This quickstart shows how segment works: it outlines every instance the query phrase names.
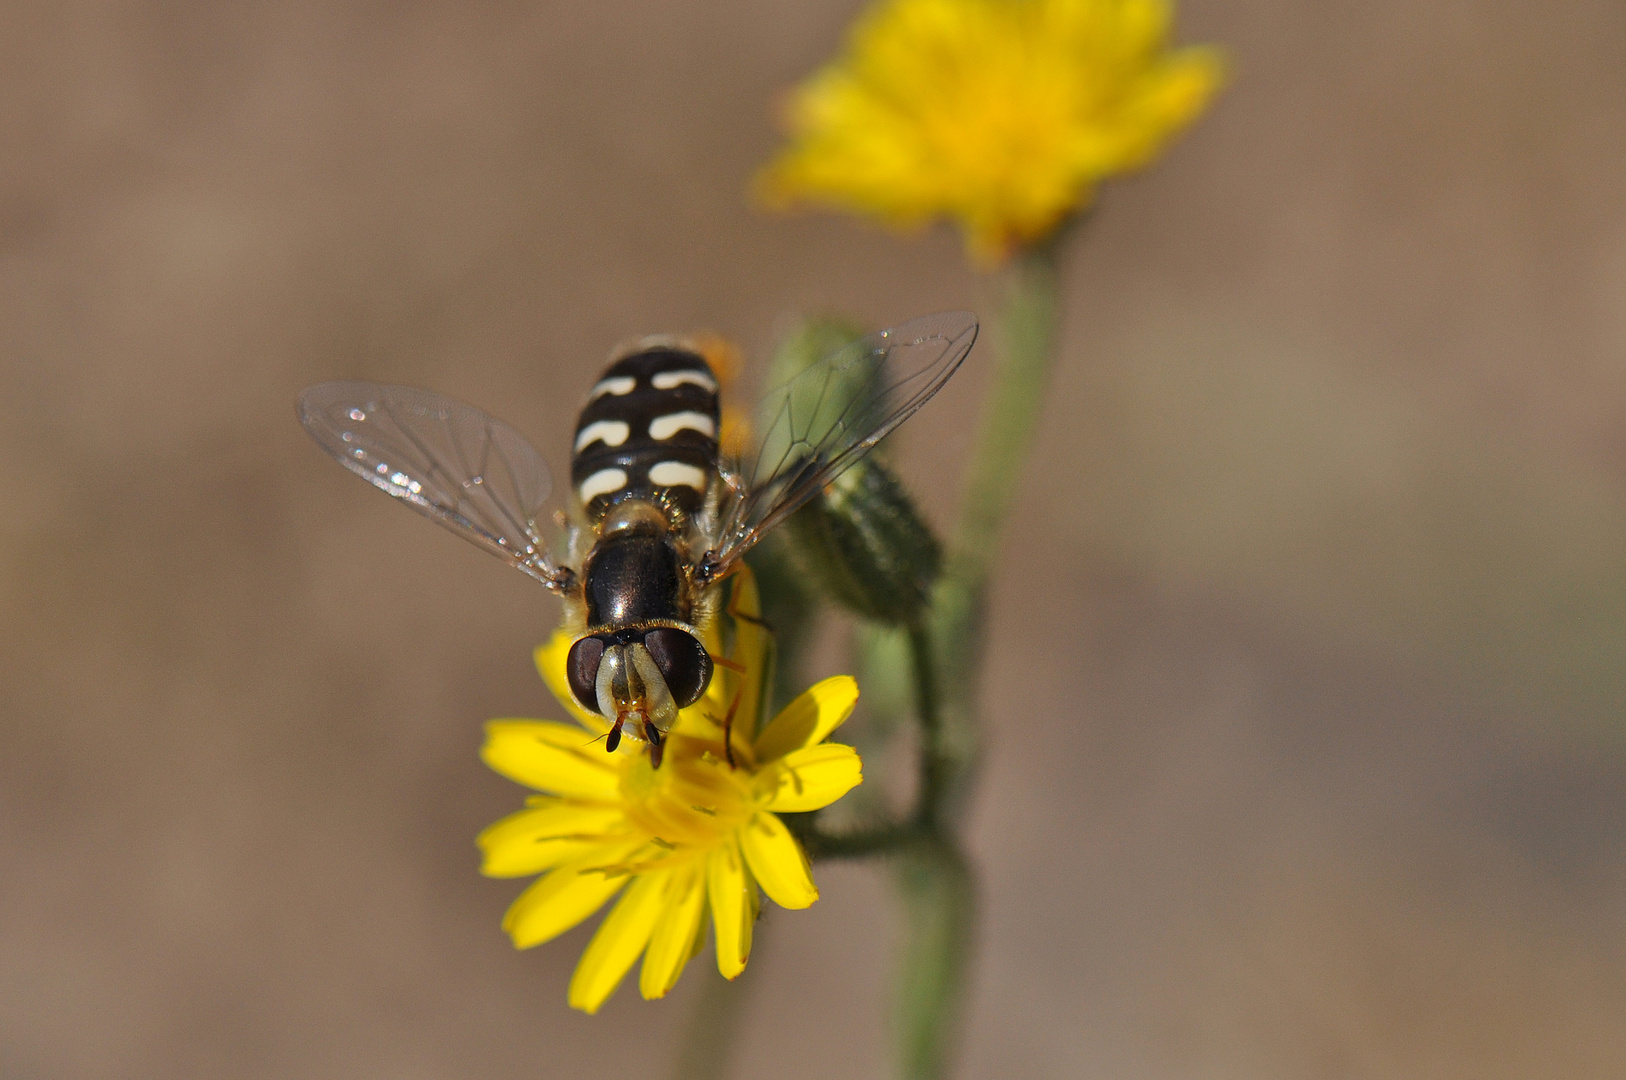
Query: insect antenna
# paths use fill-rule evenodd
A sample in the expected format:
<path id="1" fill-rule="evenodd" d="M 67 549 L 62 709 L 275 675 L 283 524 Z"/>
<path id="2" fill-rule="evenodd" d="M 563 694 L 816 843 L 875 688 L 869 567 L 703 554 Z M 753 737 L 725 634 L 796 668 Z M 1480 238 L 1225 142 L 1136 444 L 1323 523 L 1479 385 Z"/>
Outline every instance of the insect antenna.
<path id="1" fill-rule="evenodd" d="M 646 718 L 643 725 L 646 741 L 648 742 L 652 769 L 659 769 L 664 753 L 664 740 L 660 731 L 650 719 Z"/>

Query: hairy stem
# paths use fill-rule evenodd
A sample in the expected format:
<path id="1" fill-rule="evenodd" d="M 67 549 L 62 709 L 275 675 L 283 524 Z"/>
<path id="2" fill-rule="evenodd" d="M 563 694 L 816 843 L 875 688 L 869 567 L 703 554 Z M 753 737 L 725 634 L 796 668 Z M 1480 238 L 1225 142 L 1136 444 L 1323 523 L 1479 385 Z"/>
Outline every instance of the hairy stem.
<path id="1" fill-rule="evenodd" d="M 1054 241 L 1023 252 L 1010 268 L 995 334 L 997 352 L 992 383 L 969 461 L 965 498 L 949 576 L 979 582 L 986 578 L 1036 427 L 1051 373 L 1058 298 L 1057 279 L 1057 248 Z"/>
<path id="2" fill-rule="evenodd" d="M 897 872 L 907 929 L 903 966 L 897 985 L 896 1016 L 901 1075 L 909 1080 L 937 1080 L 947 1074 L 955 1044 L 974 927 L 975 889 L 973 874 L 957 839 L 958 812 L 977 758 L 978 732 L 976 709 L 984 642 L 986 585 L 1042 407 L 1052 365 L 1057 307 L 1056 240 L 1025 253 L 1011 269 L 996 331 L 997 354 L 992 386 L 969 461 L 965 500 L 954 549 L 936 589 L 927 622 L 909 634 L 922 736 L 919 807 L 915 819 L 921 839 L 902 856 Z"/>
<path id="3" fill-rule="evenodd" d="M 798 832 L 814 859 L 896 855 L 895 875 L 905 914 L 906 937 L 896 990 L 895 1017 L 901 1075 L 908 1080 L 939 1080 L 947 1074 L 955 1044 L 974 929 L 975 879 L 958 839 L 958 811 L 976 761 L 978 677 L 983 657 L 986 590 L 1003 525 L 1018 487 L 1050 378 L 1057 311 L 1057 247 L 1067 230 L 1061 230 L 1047 243 L 1024 252 L 1010 268 L 994 335 L 996 350 L 993 379 L 968 466 L 965 500 L 954 546 L 924 619 L 908 628 L 910 673 L 921 737 L 917 804 L 907 818 L 837 834 L 824 833 L 811 818 Z"/>
<path id="4" fill-rule="evenodd" d="M 931 841 L 910 850 L 900 861 L 895 872 L 905 912 L 904 962 L 898 985 L 895 1022 L 899 1042 L 900 1074 L 906 1080 L 936 1080 L 946 1074 L 955 1043 L 964 998 L 964 973 L 971 952 L 975 902 L 973 878 L 965 856 L 954 839 L 938 834 Z"/>
<path id="5" fill-rule="evenodd" d="M 916 828 L 930 830 L 936 827 L 947 770 L 942 751 L 942 720 L 939 705 L 939 690 L 931 632 L 925 624 L 910 627 L 909 639 L 916 708 L 921 728 L 921 740 L 917 805 L 913 820 Z"/>

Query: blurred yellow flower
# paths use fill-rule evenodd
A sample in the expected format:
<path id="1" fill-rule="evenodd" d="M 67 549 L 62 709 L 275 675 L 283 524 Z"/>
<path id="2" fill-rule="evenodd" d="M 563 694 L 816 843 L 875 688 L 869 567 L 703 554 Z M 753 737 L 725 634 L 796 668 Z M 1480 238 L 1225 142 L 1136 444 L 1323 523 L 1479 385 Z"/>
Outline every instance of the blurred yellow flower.
<path id="1" fill-rule="evenodd" d="M 527 808 L 497 822 L 479 834 L 484 874 L 500 878 L 544 874 L 515 899 L 502 924 L 519 949 L 541 944 L 582 922 L 620 892 L 581 958 L 568 990 L 569 1004 L 590 1014 L 598 1010 L 642 954 L 640 988 L 645 999 L 665 996 L 704 941 L 705 914 L 710 909 L 719 971 L 732 980 L 747 964 L 761 890 L 784 908 L 806 908 L 818 898 L 806 854 L 776 813 L 824 808 L 861 782 L 861 762 L 852 747 L 823 742 L 849 715 L 859 694 L 853 678 L 838 675 L 811 687 L 751 737 L 762 694 L 767 642 L 759 623 L 733 619 L 733 649 L 702 698 L 682 713 L 669 735 L 660 769 L 651 768 L 644 743 L 629 739 L 612 755 L 599 742 L 608 724 L 576 705 L 566 680 L 565 659 L 573 637 L 561 631 L 535 652 L 538 669 L 554 694 L 580 725 L 534 720 L 489 721 L 482 758 L 497 773 L 544 793 L 527 799 Z M 733 610 L 759 617 L 758 591 L 748 570 L 734 579 Z M 706 645 L 721 656 L 720 640 L 713 626 Z"/>
<path id="2" fill-rule="evenodd" d="M 1042 239 L 1070 213 L 1090 203 L 1099 180 L 1145 165 L 1203 111 L 1223 80 L 1224 58 L 1214 47 L 1168 48 L 1172 8 L 1165 0 L 883 0 L 852 27 L 847 53 L 794 90 L 785 116 L 792 142 L 758 177 L 759 191 L 773 207 L 809 201 L 872 216 L 896 227 L 916 227 L 941 216 L 958 221 L 974 259 L 987 265 L 1005 257 L 1013 246 Z"/>

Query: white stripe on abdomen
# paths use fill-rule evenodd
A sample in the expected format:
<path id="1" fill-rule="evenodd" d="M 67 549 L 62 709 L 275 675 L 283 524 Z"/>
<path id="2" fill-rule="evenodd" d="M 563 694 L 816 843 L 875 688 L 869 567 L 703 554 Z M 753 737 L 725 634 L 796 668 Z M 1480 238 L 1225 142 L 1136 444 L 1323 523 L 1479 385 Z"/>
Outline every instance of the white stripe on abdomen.
<path id="1" fill-rule="evenodd" d="M 718 388 L 715 380 L 708 374 L 702 371 L 690 369 L 684 370 L 661 372 L 653 375 L 651 381 L 655 389 L 662 390 L 669 390 L 685 384 L 695 385 L 715 394 Z"/>
<path id="2" fill-rule="evenodd" d="M 685 463 L 673 461 L 664 461 L 651 467 L 648 474 L 650 480 L 654 485 L 666 487 L 686 486 L 702 492 L 706 489 L 706 474 L 702 469 Z"/>
<path id="3" fill-rule="evenodd" d="M 649 435 L 656 440 L 667 440 L 683 430 L 687 429 L 696 431 L 707 437 L 715 437 L 715 424 L 709 416 L 698 412 L 686 411 L 655 418 L 649 422 Z"/>
<path id="4" fill-rule="evenodd" d="M 622 445 L 630 435 L 630 427 L 627 422 L 616 420 L 601 420 L 591 424 L 581 430 L 576 439 L 574 450 L 579 453 L 583 448 L 596 440 L 601 439 L 610 447 L 616 447 Z"/>
<path id="5" fill-rule="evenodd" d="M 603 379 L 592 388 L 588 398 L 590 402 L 605 394 L 620 396 L 630 393 L 636 387 L 636 379 L 629 376 L 621 376 Z"/>
<path id="6" fill-rule="evenodd" d="M 581 503 L 585 505 L 598 495 L 611 493 L 621 490 L 626 484 L 628 478 L 626 472 L 619 468 L 608 468 L 593 473 L 584 480 L 578 490 L 578 496 Z"/>

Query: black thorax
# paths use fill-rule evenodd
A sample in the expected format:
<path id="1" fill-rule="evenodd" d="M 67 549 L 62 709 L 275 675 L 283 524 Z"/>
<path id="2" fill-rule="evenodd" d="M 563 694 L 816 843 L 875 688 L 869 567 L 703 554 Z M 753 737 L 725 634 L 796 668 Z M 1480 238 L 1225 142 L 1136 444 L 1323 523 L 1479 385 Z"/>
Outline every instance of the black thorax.
<path id="1" fill-rule="evenodd" d="M 595 547 L 584 578 L 587 624 L 590 629 L 633 627 L 656 623 L 687 622 L 688 612 L 683 611 L 683 579 L 679 558 L 669 534 L 616 533 L 604 539 Z"/>

